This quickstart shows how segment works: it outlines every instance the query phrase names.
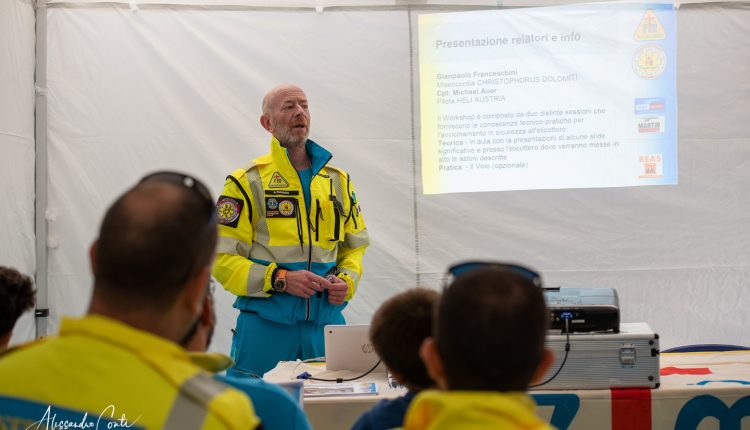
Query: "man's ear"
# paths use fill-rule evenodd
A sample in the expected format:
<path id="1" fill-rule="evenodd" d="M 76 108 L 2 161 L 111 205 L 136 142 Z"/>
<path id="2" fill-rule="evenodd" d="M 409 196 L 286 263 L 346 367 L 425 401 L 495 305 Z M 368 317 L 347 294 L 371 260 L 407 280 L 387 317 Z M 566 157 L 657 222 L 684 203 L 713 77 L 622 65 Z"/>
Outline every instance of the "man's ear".
<path id="1" fill-rule="evenodd" d="M 208 327 L 213 327 L 215 324 L 215 315 L 214 306 L 215 306 L 212 294 L 210 292 L 204 296 L 203 304 L 203 308 L 199 318 L 200 323 Z"/>
<path id="2" fill-rule="evenodd" d="M 260 122 L 264 129 L 270 132 L 271 132 L 271 122 L 269 117 L 267 114 L 263 114 L 260 118 Z"/>
<path id="3" fill-rule="evenodd" d="M 91 269 L 92 274 L 95 274 L 96 272 L 97 250 L 98 240 L 97 238 L 92 244 L 89 249 L 89 258 Z"/>
<path id="4" fill-rule="evenodd" d="M 422 343 L 419 352 L 420 357 L 425 365 L 426 368 L 429 375 L 440 389 L 447 390 L 448 388 L 444 372 L 443 364 L 438 351 L 436 341 L 431 337 L 427 337 Z"/>
<path id="5" fill-rule="evenodd" d="M 545 347 L 543 351 L 542 357 L 538 366 L 534 373 L 532 380 L 530 384 L 531 385 L 535 384 L 540 382 L 549 368 L 553 363 L 555 358 L 554 353 L 549 349 Z"/>
<path id="6" fill-rule="evenodd" d="M 205 298 L 209 284 L 211 269 L 211 265 L 205 265 L 192 276 L 187 282 L 185 286 L 184 296 L 186 300 L 187 305 L 194 316 L 200 316 L 203 311 Z"/>

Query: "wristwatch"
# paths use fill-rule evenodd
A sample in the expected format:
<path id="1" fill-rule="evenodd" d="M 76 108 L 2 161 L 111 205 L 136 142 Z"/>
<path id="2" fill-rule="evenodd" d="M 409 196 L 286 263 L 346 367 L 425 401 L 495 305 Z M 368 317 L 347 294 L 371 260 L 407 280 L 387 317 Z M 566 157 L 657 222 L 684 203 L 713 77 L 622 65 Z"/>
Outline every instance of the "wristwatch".
<path id="1" fill-rule="evenodd" d="M 278 269 L 276 273 L 275 279 L 273 281 L 273 288 L 276 292 L 281 293 L 285 291 L 287 286 L 286 279 L 287 270 L 283 269 Z"/>

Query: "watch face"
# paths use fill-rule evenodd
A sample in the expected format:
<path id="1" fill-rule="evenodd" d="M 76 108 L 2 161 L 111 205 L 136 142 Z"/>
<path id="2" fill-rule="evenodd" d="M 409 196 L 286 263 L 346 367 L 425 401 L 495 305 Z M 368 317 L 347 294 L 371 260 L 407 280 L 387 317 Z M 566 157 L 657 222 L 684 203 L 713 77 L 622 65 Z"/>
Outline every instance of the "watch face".
<path id="1" fill-rule="evenodd" d="M 285 291 L 286 287 L 286 281 L 284 280 L 276 280 L 273 285 L 274 290 L 278 292 L 282 292 Z"/>

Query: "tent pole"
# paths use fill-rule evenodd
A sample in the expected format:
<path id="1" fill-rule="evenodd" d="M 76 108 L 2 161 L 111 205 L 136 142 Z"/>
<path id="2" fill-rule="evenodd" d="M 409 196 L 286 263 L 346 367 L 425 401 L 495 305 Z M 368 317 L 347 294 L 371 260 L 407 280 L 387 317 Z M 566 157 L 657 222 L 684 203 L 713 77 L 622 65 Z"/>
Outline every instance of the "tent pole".
<path id="1" fill-rule="evenodd" d="M 48 202 L 47 197 L 48 170 L 47 131 L 47 77 L 46 73 L 47 45 L 47 15 L 46 0 L 36 0 L 35 77 L 35 235 L 36 265 L 35 284 L 37 290 L 35 316 L 37 338 L 47 335 L 49 309 L 48 302 L 48 260 L 46 211 Z"/>

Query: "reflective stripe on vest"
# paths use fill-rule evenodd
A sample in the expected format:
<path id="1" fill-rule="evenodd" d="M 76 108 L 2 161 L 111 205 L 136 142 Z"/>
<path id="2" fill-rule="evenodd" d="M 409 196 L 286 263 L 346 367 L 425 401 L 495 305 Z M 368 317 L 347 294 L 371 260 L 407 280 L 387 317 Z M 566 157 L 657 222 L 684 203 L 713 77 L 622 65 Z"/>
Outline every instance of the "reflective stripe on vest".
<path id="1" fill-rule="evenodd" d="M 194 376 L 186 380 L 180 388 L 176 399 L 172 406 L 167 419 L 163 427 L 166 430 L 181 430 L 200 429 L 203 425 L 206 416 L 208 412 L 208 406 L 212 399 L 226 390 L 226 386 L 214 380 L 210 375 L 203 373 L 199 373 Z"/>

